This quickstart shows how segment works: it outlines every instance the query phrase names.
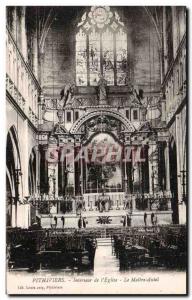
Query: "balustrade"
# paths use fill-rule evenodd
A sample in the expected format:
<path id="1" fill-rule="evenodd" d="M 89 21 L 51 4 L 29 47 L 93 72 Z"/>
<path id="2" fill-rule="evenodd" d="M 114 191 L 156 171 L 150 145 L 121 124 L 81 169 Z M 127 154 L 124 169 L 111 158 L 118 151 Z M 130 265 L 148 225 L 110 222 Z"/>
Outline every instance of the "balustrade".
<path id="1" fill-rule="evenodd" d="M 25 61 L 12 36 L 7 28 L 6 35 L 6 51 L 7 55 L 6 62 L 6 89 L 10 94 L 14 100 L 21 109 L 26 115 L 34 126 L 37 126 L 38 122 L 38 96 L 40 93 L 41 89 L 29 65 Z"/>
<path id="2" fill-rule="evenodd" d="M 149 195 L 145 197 L 136 197 L 135 201 L 136 203 L 136 209 L 141 210 L 150 210 L 165 211 L 170 210 L 171 197 L 163 196 L 157 196 Z"/>

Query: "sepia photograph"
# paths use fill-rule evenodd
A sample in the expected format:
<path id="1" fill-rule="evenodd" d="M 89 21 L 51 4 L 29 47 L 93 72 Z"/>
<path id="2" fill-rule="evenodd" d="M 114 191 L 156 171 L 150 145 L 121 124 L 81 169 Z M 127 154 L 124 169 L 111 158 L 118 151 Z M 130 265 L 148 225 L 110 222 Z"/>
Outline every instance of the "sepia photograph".
<path id="1" fill-rule="evenodd" d="M 187 8 L 183 6 L 13 6 L 6 6 L 6 34 L 4 42 L 6 50 L 6 161 L 6 227 L 6 294 L 11 295 L 126 295 L 187 295 L 188 247 L 188 205 L 187 116 L 188 112 L 187 95 Z"/>

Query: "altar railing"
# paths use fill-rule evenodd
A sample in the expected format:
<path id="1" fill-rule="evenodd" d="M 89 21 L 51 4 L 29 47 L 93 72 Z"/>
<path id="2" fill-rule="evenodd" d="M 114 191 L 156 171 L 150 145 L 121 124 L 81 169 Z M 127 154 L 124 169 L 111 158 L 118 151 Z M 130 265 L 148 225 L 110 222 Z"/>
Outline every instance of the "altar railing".
<path id="1" fill-rule="evenodd" d="M 171 205 L 172 197 L 170 196 L 158 196 L 148 195 L 144 197 L 140 196 L 141 197 L 136 196 L 135 199 L 135 208 L 138 210 L 153 210 L 164 211 L 171 210 Z"/>

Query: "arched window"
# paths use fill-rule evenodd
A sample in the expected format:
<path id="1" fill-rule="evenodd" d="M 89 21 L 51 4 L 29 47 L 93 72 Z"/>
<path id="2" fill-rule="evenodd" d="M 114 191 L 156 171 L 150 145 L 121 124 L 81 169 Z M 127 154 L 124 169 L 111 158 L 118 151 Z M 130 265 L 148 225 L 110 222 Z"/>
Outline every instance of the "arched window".
<path id="1" fill-rule="evenodd" d="M 107 85 L 115 85 L 122 86 L 127 84 L 127 32 L 126 34 L 124 23 L 120 21 L 120 18 L 117 12 L 112 12 L 109 7 L 103 6 L 94 6 L 89 13 L 85 12 L 78 26 L 79 29 L 76 35 L 76 86 L 96 86 L 99 79 L 99 75 L 102 74 L 107 81 Z"/>

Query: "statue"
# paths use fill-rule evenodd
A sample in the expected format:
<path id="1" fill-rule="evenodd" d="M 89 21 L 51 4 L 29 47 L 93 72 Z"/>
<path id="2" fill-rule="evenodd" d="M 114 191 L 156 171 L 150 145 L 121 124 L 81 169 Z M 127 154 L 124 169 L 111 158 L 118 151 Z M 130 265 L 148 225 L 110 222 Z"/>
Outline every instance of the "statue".
<path id="1" fill-rule="evenodd" d="M 74 84 L 66 84 L 64 88 L 61 90 L 60 94 L 61 98 L 60 101 L 62 101 L 62 107 L 63 109 L 66 105 L 71 104 L 71 101 L 73 97 L 75 86 Z"/>
<path id="2" fill-rule="evenodd" d="M 58 108 L 57 115 L 59 121 L 59 125 L 61 123 L 63 123 L 63 110 L 59 109 Z"/>
<path id="3" fill-rule="evenodd" d="M 49 187 L 49 197 L 53 196 L 54 198 L 55 196 L 56 180 L 55 173 L 55 169 L 50 169 L 50 173 L 48 177 Z"/>
<path id="4" fill-rule="evenodd" d="M 107 82 L 104 78 L 103 75 L 99 74 L 99 78 L 100 78 L 98 82 L 98 92 L 99 104 L 102 105 L 106 105 L 107 103 Z"/>

